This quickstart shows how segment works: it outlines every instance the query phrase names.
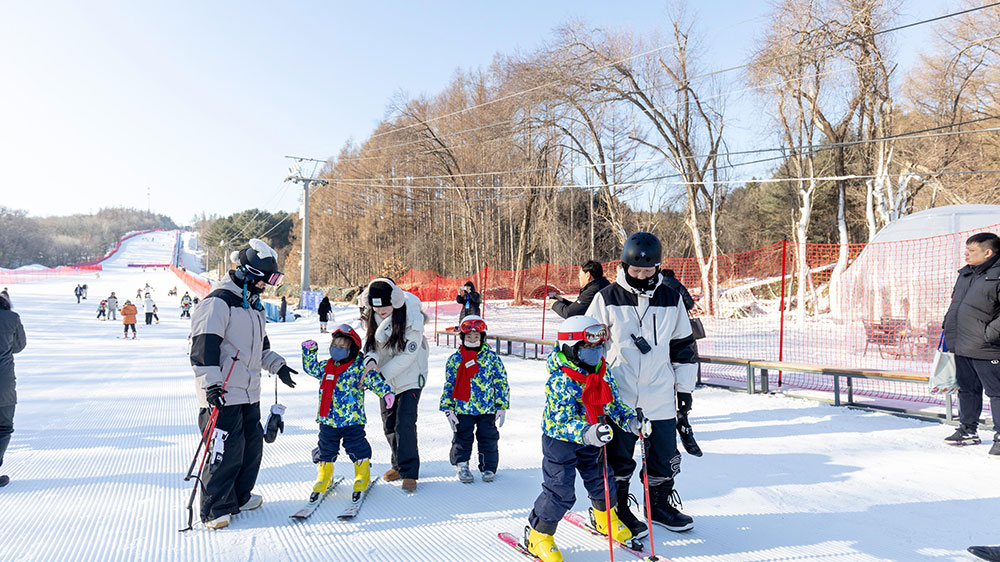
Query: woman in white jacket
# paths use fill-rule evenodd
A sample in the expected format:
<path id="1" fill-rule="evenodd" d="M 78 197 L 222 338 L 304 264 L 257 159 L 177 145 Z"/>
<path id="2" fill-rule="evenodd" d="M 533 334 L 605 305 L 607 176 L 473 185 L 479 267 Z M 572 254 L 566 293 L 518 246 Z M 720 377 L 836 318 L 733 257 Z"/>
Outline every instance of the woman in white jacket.
<path id="1" fill-rule="evenodd" d="M 368 305 L 367 333 L 365 346 L 366 358 L 366 371 L 378 370 L 391 388 L 396 401 L 390 410 L 382 400 L 381 411 L 385 434 L 392 453 L 392 468 L 382 477 L 389 482 L 402 479 L 402 489 L 411 492 L 416 489 L 420 463 L 418 450 L 416 425 L 418 404 L 428 371 L 429 346 L 423 334 L 426 318 L 422 312 L 420 300 L 414 295 L 401 290 L 388 278 L 373 279 L 362 298 Z"/>

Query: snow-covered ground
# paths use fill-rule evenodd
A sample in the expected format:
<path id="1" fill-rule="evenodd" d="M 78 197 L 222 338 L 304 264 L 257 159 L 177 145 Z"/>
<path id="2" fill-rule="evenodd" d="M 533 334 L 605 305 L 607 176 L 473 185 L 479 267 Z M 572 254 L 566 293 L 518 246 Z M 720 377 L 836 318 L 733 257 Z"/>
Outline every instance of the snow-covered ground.
<path id="1" fill-rule="evenodd" d="M 349 500 L 349 488 L 332 495 L 306 523 L 293 523 L 288 517 L 307 497 L 315 473 L 309 455 L 316 442 L 316 382 L 300 373 L 296 390 L 279 387 L 279 400 L 288 407 L 285 433 L 266 446 L 257 490 L 266 498 L 262 509 L 237 516 L 228 530 L 181 532 L 190 485 L 181 480 L 198 442 L 193 380 L 186 354 L 188 322 L 179 318 L 178 299 L 164 295 L 179 280 L 169 271 L 111 267 L 101 273 L 10 286 L 11 298 L 27 329 L 29 347 L 16 357 L 19 397 L 13 439 L 2 469 L 13 481 L 0 491 L 0 561 L 176 560 L 516 561 L 525 559 L 494 537 L 499 530 L 519 534 L 541 485 L 540 423 L 545 375 L 542 362 L 507 358 L 513 406 L 502 429 L 500 469 L 496 483 L 459 484 L 447 460 L 450 437 L 447 421 L 437 408 L 448 349 L 432 346 L 431 374 L 420 405 L 421 480 L 418 492 L 407 496 L 397 484 L 378 483 L 358 519 L 345 524 L 334 517 Z M 997 461 L 987 458 L 987 445 L 954 450 L 940 443 L 951 427 L 780 396 L 754 396 L 714 389 L 697 390 L 692 421 L 706 456 L 684 459 L 677 486 L 696 529 L 683 535 L 655 528 L 656 552 L 677 561 L 853 560 L 942 561 L 973 560 L 964 550 L 969 544 L 1000 543 L 1000 532 L 993 527 L 1000 491 Z M 126 299 L 147 282 L 154 287 L 162 323 L 148 327 L 140 323 L 138 341 L 120 341 L 121 323 L 94 320 L 98 299 L 113 290 Z M 304 339 L 321 339 L 314 321 L 267 325 L 273 346 L 300 372 L 299 345 Z M 555 536 L 568 561 L 607 561 L 607 544 L 565 524 Z M 388 455 L 374 396 L 368 396 L 369 436 L 374 449 L 373 472 L 387 469 Z M 124 263 L 158 244 L 127 243 L 117 260 Z M 77 306 L 71 289 L 85 281 L 91 298 Z M 354 306 L 336 309 L 336 322 L 356 317 Z M 267 379 L 262 404 L 266 407 L 273 397 L 273 379 Z M 335 471 L 350 476 L 352 466 L 343 458 Z M 588 505 L 583 487 L 578 485 L 578 511 Z M 630 560 L 617 550 L 615 560 Z"/>

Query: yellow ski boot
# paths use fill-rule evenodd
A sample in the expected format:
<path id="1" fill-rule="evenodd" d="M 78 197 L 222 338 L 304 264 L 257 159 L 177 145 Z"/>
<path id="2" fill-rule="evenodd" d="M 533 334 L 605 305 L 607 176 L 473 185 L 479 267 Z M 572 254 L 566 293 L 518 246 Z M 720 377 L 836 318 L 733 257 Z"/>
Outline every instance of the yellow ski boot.
<path id="1" fill-rule="evenodd" d="M 530 553 L 544 562 L 563 562 L 563 556 L 555 544 L 553 536 L 541 533 L 530 527 L 526 527 L 525 545 Z"/>
<path id="2" fill-rule="evenodd" d="M 331 483 L 334 469 L 334 462 L 319 462 L 317 465 L 318 472 L 316 481 L 313 487 L 312 493 L 310 496 L 310 501 L 316 501 L 326 490 Z"/>
<path id="3" fill-rule="evenodd" d="M 627 544 L 632 538 L 632 534 L 629 528 L 619 520 L 615 508 L 612 507 L 610 511 L 611 525 L 612 532 L 610 537 L 618 542 Z M 591 508 L 591 519 L 597 531 L 606 536 L 608 535 L 608 512 Z"/>
<path id="4" fill-rule="evenodd" d="M 355 469 L 355 475 L 353 488 L 352 501 L 357 501 L 370 485 L 370 459 L 363 459 L 354 463 Z"/>

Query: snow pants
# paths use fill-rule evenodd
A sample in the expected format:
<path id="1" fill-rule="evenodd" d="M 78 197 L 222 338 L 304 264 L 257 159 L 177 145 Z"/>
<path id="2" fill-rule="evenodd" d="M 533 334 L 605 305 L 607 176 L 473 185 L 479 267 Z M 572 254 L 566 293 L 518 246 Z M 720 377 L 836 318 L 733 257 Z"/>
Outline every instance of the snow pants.
<path id="1" fill-rule="evenodd" d="M 372 449 L 366 437 L 364 425 L 354 425 L 338 428 L 322 423 L 319 426 L 319 436 L 318 445 L 312 452 L 312 459 L 314 463 L 325 462 L 333 462 L 337 459 L 341 443 L 352 462 L 372 458 Z"/>
<path id="2" fill-rule="evenodd" d="M 251 404 L 227 405 L 220 409 L 216 427 L 228 433 L 224 446 L 224 454 L 221 462 L 213 466 L 207 464 L 202 473 L 202 490 L 200 512 L 203 523 L 226 514 L 235 514 L 239 512 L 239 507 L 249 500 L 257 478 L 262 458 L 264 430 L 260 422 L 260 402 Z M 201 408 L 198 417 L 199 425 L 203 432 L 211 416 L 211 408 Z"/>
<path id="3" fill-rule="evenodd" d="M 106 318 L 105 310 L 101 309 L 100 309 L 97 314 L 96 318 L 99 319 L 103 317 Z"/>
<path id="4" fill-rule="evenodd" d="M 496 473 L 499 457 L 498 452 L 499 432 L 495 424 L 496 417 L 494 413 L 478 415 L 469 415 L 457 414 L 458 424 L 453 435 L 450 459 L 452 466 L 468 462 L 471 457 L 474 438 L 478 445 L 478 467 L 481 472 L 488 471 Z"/>
<path id="5" fill-rule="evenodd" d="M 129 329 L 131 328 L 133 335 L 136 335 L 136 330 L 134 322 L 133 324 L 123 324 L 124 334 L 127 336 Z"/>
<path id="6" fill-rule="evenodd" d="M 13 421 L 15 409 L 15 404 L 12 404 L 4 406 L 0 406 L 0 466 L 3 466 L 3 458 L 10 441 L 13 430 Z"/>
<path id="7" fill-rule="evenodd" d="M 145 321 L 146 325 L 151 325 L 152 323 L 154 314 L 150 312 L 149 313 L 145 313 Z"/>
<path id="8" fill-rule="evenodd" d="M 392 409 L 387 409 L 384 398 L 380 400 L 380 409 L 384 427 L 384 432 L 391 451 L 391 459 L 392 467 L 397 470 L 404 479 L 418 479 L 420 463 L 417 439 L 417 430 L 416 425 L 419 399 L 421 393 L 421 389 L 412 389 L 401 392 L 395 396 L 395 402 Z"/>
<path id="9" fill-rule="evenodd" d="M 117 313 L 116 309 L 112 308 L 111 307 L 108 311 L 108 320 L 117 320 Z"/>
<path id="10" fill-rule="evenodd" d="M 680 471 L 681 457 L 677 448 L 676 419 L 651 421 L 653 430 L 649 438 L 645 438 L 647 466 L 650 486 L 656 486 L 674 478 Z M 614 474 L 614 478 L 619 486 L 627 486 L 637 464 L 634 458 L 635 446 L 638 440 L 638 436 L 621 428 L 609 421 L 613 428 L 613 440 L 606 447 L 608 451 L 608 460 Z"/>
<path id="11" fill-rule="evenodd" d="M 554 534 L 559 521 L 575 504 L 575 476 L 578 471 L 594 508 L 606 512 L 604 489 L 604 466 L 601 448 L 554 439 L 543 434 L 542 439 L 543 459 L 542 463 L 543 477 L 542 493 L 538 497 L 529 516 L 529 523 L 534 530 L 546 534 Z M 616 498 L 615 482 L 608 474 L 609 498 Z"/>
<path id="12" fill-rule="evenodd" d="M 994 432 L 1000 432 L 1000 361 L 982 360 L 956 355 L 956 377 L 959 389 L 959 417 L 962 424 L 970 426 L 978 426 L 979 417 L 982 411 L 984 389 L 990 400 Z"/>

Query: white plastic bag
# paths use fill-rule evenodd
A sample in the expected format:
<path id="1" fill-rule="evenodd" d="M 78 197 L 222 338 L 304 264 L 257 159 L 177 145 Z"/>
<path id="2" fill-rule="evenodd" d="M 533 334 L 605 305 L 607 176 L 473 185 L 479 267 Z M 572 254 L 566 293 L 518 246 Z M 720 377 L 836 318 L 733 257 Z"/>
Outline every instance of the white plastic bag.
<path id="1" fill-rule="evenodd" d="M 953 353 L 947 351 L 944 337 L 943 333 L 933 361 L 929 381 L 929 390 L 931 394 L 938 394 L 952 392 L 956 392 L 958 389 L 956 375 L 956 366 L 955 357 Z"/>

